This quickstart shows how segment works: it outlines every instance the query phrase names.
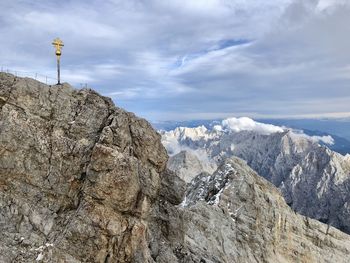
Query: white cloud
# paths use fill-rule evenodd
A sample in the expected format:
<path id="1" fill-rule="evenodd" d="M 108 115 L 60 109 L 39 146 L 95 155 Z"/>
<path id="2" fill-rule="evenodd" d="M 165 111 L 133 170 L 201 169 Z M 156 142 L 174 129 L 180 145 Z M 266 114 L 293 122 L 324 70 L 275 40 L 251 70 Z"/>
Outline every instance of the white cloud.
<path id="1" fill-rule="evenodd" d="M 96 1 L 66 1 L 63 6 L 60 2 L 44 1 L 15 0 L 11 1 L 0 1 L 0 34 L 4 36 L 0 44 L 0 66 L 55 76 L 55 60 L 51 44 L 52 39 L 58 36 L 65 42 L 62 59 L 62 80 L 86 83 L 106 95 L 111 94 L 118 104 L 147 118 L 158 119 L 193 119 L 224 118 L 228 116 L 322 116 L 349 113 L 348 103 L 349 99 L 348 87 L 350 54 L 348 50 L 350 43 L 348 28 L 350 21 L 349 0 L 277 0 L 273 1 L 247 0 L 190 0 L 186 1 L 174 0 L 126 1 L 118 0 Z M 241 44 L 234 43 L 241 40 Z"/>
<path id="2" fill-rule="evenodd" d="M 317 6 L 317 10 L 319 11 L 323 11 L 331 8 L 331 9 L 336 7 L 340 5 L 349 5 L 349 1 L 347 0 L 319 0 Z"/>
<path id="3" fill-rule="evenodd" d="M 229 118 L 222 121 L 222 125 L 223 129 L 224 129 L 236 132 L 245 131 L 253 131 L 262 134 L 264 134 L 268 135 L 272 133 L 282 132 L 285 130 L 281 127 L 269 124 L 260 123 L 253 120 L 247 117 L 236 118 L 232 117 L 234 118 Z M 216 127 L 217 131 L 218 127 Z"/>
<path id="4" fill-rule="evenodd" d="M 334 141 L 333 137 L 329 135 L 325 136 L 311 136 L 311 139 L 317 142 L 322 142 L 329 145 L 334 145 L 335 142 Z"/>
<path id="5" fill-rule="evenodd" d="M 317 135 L 312 136 L 305 134 L 303 130 L 300 130 L 290 129 L 290 132 L 291 136 L 295 136 L 296 138 L 301 137 L 306 138 L 306 139 L 316 143 L 323 143 L 329 145 L 334 145 L 335 141 L 333 137 L 329 135 L 319 136 L 315 136 Z"/>

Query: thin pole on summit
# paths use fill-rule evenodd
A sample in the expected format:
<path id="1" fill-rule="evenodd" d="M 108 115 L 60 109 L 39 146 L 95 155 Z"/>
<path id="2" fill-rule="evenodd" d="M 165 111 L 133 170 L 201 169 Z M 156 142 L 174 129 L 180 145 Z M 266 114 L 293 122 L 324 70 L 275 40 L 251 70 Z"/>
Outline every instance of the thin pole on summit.
<path id="1" fill-rule="evenodd" d="M 55 52 L 57 59 L 57 77 L 58 81 L 57 85 L 60 85 L 60 58 L 62 53 L 61 50 L 64 45 L 62 41 L 58 38 L 57 38 L 52 42 L 52 46 L 53 44 L 55 48 Z"/>

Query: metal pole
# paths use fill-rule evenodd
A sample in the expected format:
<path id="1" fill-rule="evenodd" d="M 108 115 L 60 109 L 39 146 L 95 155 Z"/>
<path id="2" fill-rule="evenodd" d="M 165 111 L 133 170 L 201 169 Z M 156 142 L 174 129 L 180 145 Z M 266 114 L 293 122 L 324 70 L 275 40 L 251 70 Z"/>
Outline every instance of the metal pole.
<path id="1" fill-rule="evenodd" d="M 61 49 L 64 45 L 62 41 L 58 38 L 56 38 L 52 43 L 56 49 L 55 52 L 57 59 L 57 78 L 58 82 L 57 85 L 61 85 L 60 78 L 60 63 Z"/>
<path id="2" fill-rule="evenodd" d="M 58 77 L 58 81 L 57 85 L 61 85 L 60 80 L 60 56 L 57 56 L 57 69 Z"/>

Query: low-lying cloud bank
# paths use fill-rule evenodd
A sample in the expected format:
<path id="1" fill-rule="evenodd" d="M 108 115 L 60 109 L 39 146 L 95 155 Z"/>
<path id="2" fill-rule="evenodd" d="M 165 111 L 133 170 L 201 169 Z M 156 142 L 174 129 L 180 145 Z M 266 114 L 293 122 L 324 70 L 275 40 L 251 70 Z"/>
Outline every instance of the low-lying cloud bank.
<path id="1" fill-rule="evenodd" d="M 311 136 L 306 134 L 301 130 L 302 131 L 297 130 L 293 130 L 292 132 L 294 136 L 298 136 L 303 137 L 316 143 L 322 143 L 328 145 L 334 145 L 335 143 L 335 141 L 333 137 L 329 135 L 319 136 L 315 136 L 317 135 Z"/>
<path id="2" fill-rule="evenodd" d="M 295 130 L 290 128 L 278 126 L 270 124 L 261 123 L 253 120 L 253 119 L 247 117 L 243 117 L 237 118 L 233 117 L 222 120 L 221 125 L 216 125 L 212 128 L 216 131 L 229 131 L 237 132 L 246 131 L 250 131 L 265 135 L 269 135 L 273 133 L 279 133 L 284 131 L 289 130 L 295 135 L 304 137 L 314 142 L 319 143 L 323 143 L 329 145 L 334 145 L 334 140 L 331 135 L 319 136 L 311 136 L 306 134 L 301 130 Z"/>
<path id="3" fill-rule="evenodd" d="M 223 120 L 221 125 L 217 125 L 213 128 L 218 131 L 223 130 L 227 130 L 236 132 L 245 131 L 253 131 L 262 134 L 268 135 L 272 133 L 282 132 L 285 130 L 281 127 L 269 124 L 266 124 L 254 121 L 253 119 L 246 117 L 237 118 L 233 117 L 234 118 L 228 118 Z"/>

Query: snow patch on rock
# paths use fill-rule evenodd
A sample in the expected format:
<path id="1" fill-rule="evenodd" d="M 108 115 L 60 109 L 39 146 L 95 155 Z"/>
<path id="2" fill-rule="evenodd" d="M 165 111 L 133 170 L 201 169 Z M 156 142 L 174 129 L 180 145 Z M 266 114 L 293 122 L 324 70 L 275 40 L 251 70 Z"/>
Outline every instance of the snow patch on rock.
<path id="1" fill-rule="evenodd" d="M 163 133 L 162 142 L 172 141 L 178 149 L 183 149 L 201 157 L 197 167 L 205 167 L 208 163 L 213 162 L 218 166 L 229 157 L 236 156 L 246 161 L 248 165 L 276 186 L 281 190 L 287 203 L 295 210 L 303 214 L 341 228 L 345 232 L 350 233 L 350 209 L 346 208 L 345 202 L 350 196 L 348 190 L 350 186 L 350 155 L 344 156 L 328 149 L 325 145 L 334 143 L 334 139 L 330 136 L 310 136 L 301 131 L 256 122 L 248 118 L 231 118 L 222 121 L 221 125 L 217 125 L 210 129 L 199 128 L 194 141 L 188 136 L 181 137 L 181 133 L 174 131 Z M 213 185 L 207 196 L 199 195 L 208 203 L 217 203 L 221 198 L 223 184 L 220 189 Z M 195 187 L 198 194 L 201 188 L 200 179 L 205 176 L 206 183 L 210 185 L 212 178 L 207 175 L 198 176 Z M 177 162 L 180 166 L 172 169 L 181 170 L 181 162 Z M 190 196 L 187 196 L 187 203 L 191 204 Z M 211 171 L 201 170 L 211 175 Z M 192 170 L 186 167 L 187 171 Z"/>

